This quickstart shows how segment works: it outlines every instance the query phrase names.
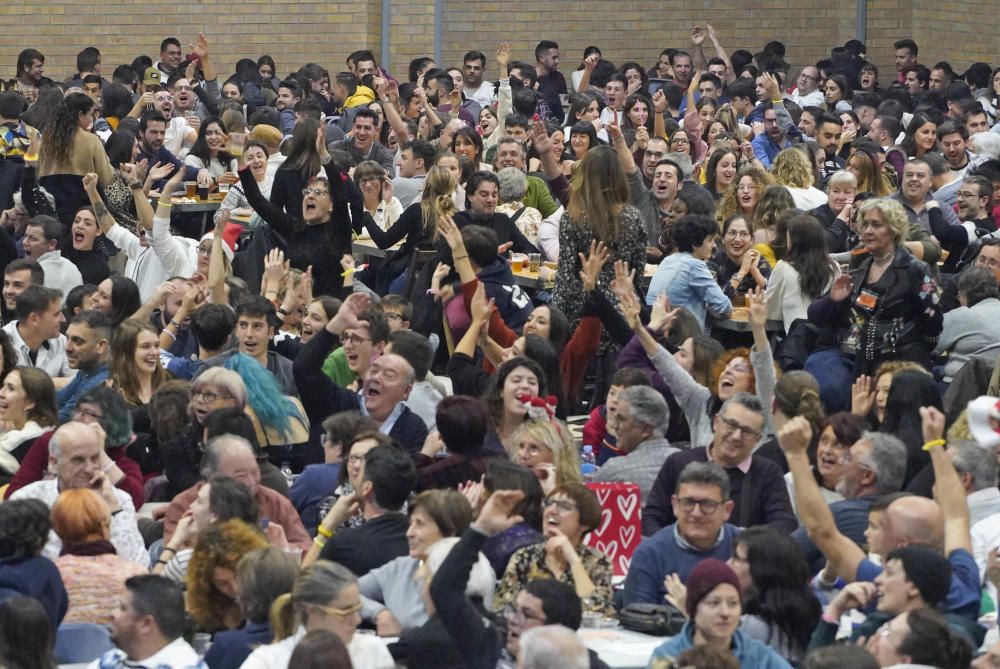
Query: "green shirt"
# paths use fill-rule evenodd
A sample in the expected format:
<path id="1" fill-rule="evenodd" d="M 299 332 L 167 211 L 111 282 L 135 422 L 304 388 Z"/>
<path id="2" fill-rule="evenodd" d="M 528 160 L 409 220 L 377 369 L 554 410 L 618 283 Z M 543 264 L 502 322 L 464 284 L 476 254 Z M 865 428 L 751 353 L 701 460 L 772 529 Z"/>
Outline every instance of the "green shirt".
<path id="1" fill-rule="evenodd" d="M 322 370 L 333 382 L 342 387 L 346 387 L 355 381 L 357 377 L 349 368 L 345 352 L 342 345 L 330 353 L 322 365 Z"/>

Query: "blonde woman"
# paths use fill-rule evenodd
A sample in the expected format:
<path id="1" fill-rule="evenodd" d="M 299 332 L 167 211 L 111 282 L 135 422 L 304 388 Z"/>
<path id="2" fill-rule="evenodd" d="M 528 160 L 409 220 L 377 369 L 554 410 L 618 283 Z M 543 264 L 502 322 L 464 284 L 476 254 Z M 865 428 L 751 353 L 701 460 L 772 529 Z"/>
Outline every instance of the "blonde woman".
<path id="1" fill-rule="evenodd" d="M 752 221 L 758 204 L 765 189 L 775 183 L 774 178 L 766 170 L 752 166 L 745 167 L 739 171 L 722 200 L 717 214 L 723 221 L 736 213 L 741 213 L 748 220 Z"/>
<path id="2" fill-rule="evenodd" d="M 580 482 L 580 467 L 574 443 L 566 425 L 558 419 L 545 417 L 526 421 L 511 435 L 509 453 L 512 459 L 533 471 L 538 478 L 544 492 L 548 495 L 556 486 L 571 482 Z"/>
<path id="3" fill-rule="evenodd" d="M 772 174 L 777 184 L 786 188 L 792 197 L 795 208 L 807 211 L 827 203 L 827 195 L 814 186 L 814 172 L 812 168 L 810 157 L 801 149 L 793 147 L 782 151 L 777 155 L 773 164 Z"/>

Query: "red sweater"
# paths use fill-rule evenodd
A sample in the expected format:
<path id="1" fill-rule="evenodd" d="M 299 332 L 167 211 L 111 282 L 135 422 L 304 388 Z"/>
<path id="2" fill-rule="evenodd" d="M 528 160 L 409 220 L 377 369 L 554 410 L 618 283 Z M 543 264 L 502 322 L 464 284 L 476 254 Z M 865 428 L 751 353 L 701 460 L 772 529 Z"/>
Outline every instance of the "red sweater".
<path id="1" fill-rule="evenodd" d="M 598 351 L 602 330 L 600 319 L 596 316 L 584 316 L 560 355 L 563 396 L 568 397 L 575 397 L 584 379 L 588 365 Z M 489 327 L 489 336 L 504 348 L 511 347 L 520 335 L 508 327 L 498 313 L 494 310 L 491 315 Z M 462 285 L 462 291 L 466 310 L 471 313 L 471 303 L 478 284 L 478 279 Z M 488 371 L 494 371 L 488 360 L 485 364 Z"/>
<path id="2" fill-rule="evenodd" d="M 43 479 L 48 468 L 49 454 L 49 442 L 54 431 L 50 431 L 36 439 L 30 448 L 8 487 L 4 496 L 8 499 L 13 492 L 32 483 Z M 107 454 L 125 475 L 116 486 L 131 496 L 136 511 L 144 504 L 144 481 L 140 467 L 136 462 L 125 454 L 125 447 L 107 448 Z"/>

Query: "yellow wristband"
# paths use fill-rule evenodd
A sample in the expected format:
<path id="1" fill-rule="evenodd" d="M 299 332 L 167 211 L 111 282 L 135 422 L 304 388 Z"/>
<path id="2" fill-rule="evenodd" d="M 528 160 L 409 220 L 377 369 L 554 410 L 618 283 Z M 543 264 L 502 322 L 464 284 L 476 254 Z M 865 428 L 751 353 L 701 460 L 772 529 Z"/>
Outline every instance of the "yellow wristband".
<path id="1" fill-rule="evenodd" d="M 321 548 L 325 547 L 326 543 L 327 542 L 319 537 L 315 537 L 313 541 L 314 544 Z"/>
<path id="2" fill-rule="evenodd" d="M 158 202 L 158 206 L 162 207 L 166 207 L 168 208 L 172 206 L 172 203 L 168 201 L 164 201 L 162 197 Z"/>
<path id="3" fill-rule="evenodd" d="M 937 440 L 932 440 L 924 444 L 922 448 L 923 451 L 928 451 L 935 447 L 942 446 L 946 444 L 946 439 L 935 439 Z"/>
<path id="4" fill-rule="evenodd" d="M 321 525 L 317 529 L 317 533 L 329 539 L 333 537 L 333 532 Z"/>
<path id="5" fill-rule="evenodd" d="M 771 100 L 772 104 L 780 104 L 784 101 L 781 99 L 777 99 L 775 100 Z"/>
<path id="6" fill-rule="evenodd" d="M 39 154 L 25 153 L 24 156 L 24 160 L 28 162 L 35 162 L 39 160 Z"/>

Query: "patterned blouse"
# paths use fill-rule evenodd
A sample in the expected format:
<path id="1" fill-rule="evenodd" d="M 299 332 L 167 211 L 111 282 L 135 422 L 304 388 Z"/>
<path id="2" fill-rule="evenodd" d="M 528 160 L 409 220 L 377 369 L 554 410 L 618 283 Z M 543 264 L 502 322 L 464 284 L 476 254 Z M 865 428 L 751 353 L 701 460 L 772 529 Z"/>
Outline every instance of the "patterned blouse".
<path id="1" fill-rule="evenodd" d="M 64 583 L 69 599 L 69 606 L 64 622 L 106 625 L 110 624 L 119 599 L 125 595 L 125 580 L 132 576 L 149 573 L 147 568 L 112 553 L 91 556 L 63 555 L 56 558 L 55 562 Z"/>
<path id="2" fill-rule="evenodd" d="M 546 555 L 544 542 L 519 549 L 511 558 L 501 580 L 497 584 L 493 602 L 494 611 L 499 612 L 514 601 L 517 595 L 529 581 L 537 579 L 554 578 L 575 588 L 572 572 L 568 567 L 558 578 L 547 566 L 545 560 Z M 595 611 L 609 616 L 614 615 L 611 562 L 605 554 L 587 545 L 581 545 L 578 549 L 583 565 L 596 588 L 584 602 L 584 611 Z"/>

